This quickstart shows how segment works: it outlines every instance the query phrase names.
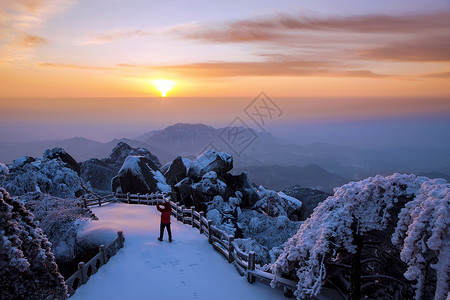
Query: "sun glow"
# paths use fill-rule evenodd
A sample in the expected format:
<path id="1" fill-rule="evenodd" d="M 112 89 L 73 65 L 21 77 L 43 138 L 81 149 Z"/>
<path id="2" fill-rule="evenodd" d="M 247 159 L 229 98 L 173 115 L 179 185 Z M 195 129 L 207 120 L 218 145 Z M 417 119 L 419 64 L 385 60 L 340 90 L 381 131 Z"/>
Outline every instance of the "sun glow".
<path id="1" fill-rule="evenodd" d="M 156 89 L 160 92 L 162 97 L 166 97 L 168 92 L 172 90 L 174 88 L 175 84 L 175 82 L 171 80 L 168 80 L 163 79 L 159 80 L 152 80 L 152 82 Z"/>

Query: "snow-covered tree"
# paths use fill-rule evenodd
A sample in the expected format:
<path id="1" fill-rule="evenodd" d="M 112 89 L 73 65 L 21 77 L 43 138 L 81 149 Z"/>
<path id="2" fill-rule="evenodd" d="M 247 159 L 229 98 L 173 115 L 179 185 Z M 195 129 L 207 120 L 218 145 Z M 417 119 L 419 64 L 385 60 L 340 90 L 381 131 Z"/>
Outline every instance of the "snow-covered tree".
<path id="1" fill-rule="evenodd" d="M 287 243 L 282 253 L 271 268 L 276 276 L 289 276 L 299 279 L 296 295 L 299 299 L 318 294 L 324 283 L 333 283 L 330 276 L 334 275 L 332 269 L 341 267 L 348 275 L 341 271 L 336 277 L 341 279 L 342 284 L 352 299 L 360 299 L 362 290 L 367 289 L 367 293 L 373 292 L 378 294 L 374 297 L 410 297 L 409 290 L 401 273 L 406 271 L 407 266 L 398 259 L 399 253 L 389 240 L 391 235 L 394 231 L 398 213 L 407 202 L 418 197 L 425 192 L 429 178 L 396 174 L 387 177 L 379 176 L 373 177 L 357 182 L 352 182 L 336 189 L 334 195 L 329 197 L 315 209 L 311 217 L 302 224 L 299 230 Z M 380 289 L 373 289 L 373 285 L 379 285 L 384 291 L 384 295 L 380 295 Z M 441 220 L 439 226 L 448 232 L 448 227 Z M 407 223 L 406 212 L 402 212 L 403 223 Z M 436 238 L 427 246 L 437 247 L 433 242 Z M 397 289 L 393 288 L 394 283 L 402 287 Z M 401 241 L 402 234 L 399 230 L 397 234 Z M 388 280 L 386 284 L 382 284 L 383 280 Z M 408 257 L 406 252 L 402 257 Z M 413 275 L 406 278 L 413 279 Z M 377 265 L 381 261 L 385 262 Z"/>
<path id="2" fill-rule="evenodd" d="M 3 182 L 6 177 L 9 173 L 9 169 L 8 168 L 5 164 L 1 163 L 0 164 L 0 174 L 1 186 L 3 186 Z"/>
<path id="3" fill-rule="evenodd" d="M 55 262 L 54 257 L 50 249 L 51 245 L 40 229 L 36 224 L 33 216 L 24 206 L 20 201 L 11 198 L 9 194 L 3 189 L 0 189 L 0 299 L 67 299 L 67 288 Z"/>
<path id="4" fill-rule="evenodd" d="M 435 300 L 445 299 L 449 295 L 450 267 L 450 184 L 442 179 L 435 179 L 423 183 L 419 193 L 415 199 L 405 205 L 400 213 L 397 227 L 392 238 L 392 242 L 401 247 L 401 252 L 400 256 L 403 261 L 407 263 L 408 268 L 404 275 L 407 279 L 416 281 L 415 287 L 416 291 L 415 299 L 431 299 L 433 296 Z"/>
<path id="5" fill-rule="evenodd" d="M 35 191 L 47 193 L 52 195 L 64 198 L 72 198 L 83 195 L 84 191 L 83 184 L 81 179 L 75 171 L 67 167 L 65 163 L 58 158 L 57 158 L 46 161 L 38 160 L 20 165 L 16 163 L 10 166 L 10 174 L 6 179 L 4 184 L 6 189 L 12 194 L 10 195 L 18 196 Z"/>

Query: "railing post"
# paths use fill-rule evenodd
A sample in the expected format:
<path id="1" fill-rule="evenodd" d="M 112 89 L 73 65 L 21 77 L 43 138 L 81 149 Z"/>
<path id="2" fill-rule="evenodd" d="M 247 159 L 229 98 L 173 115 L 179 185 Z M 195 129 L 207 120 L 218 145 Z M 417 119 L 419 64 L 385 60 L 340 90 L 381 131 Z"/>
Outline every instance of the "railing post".
<path id="1" fill-rule="evenodd" d="M 207 220 L 208 226 L 208 238 L 209 244 L 213 245 L 213 241 L 212 237 L 213 235 L 212 224 L 212 220 Z"/>
<path id="2" fill-rule="evenodd" d="M 82 284 L 85 284 L 87 281 L 87 275 L 85 271 L 85 264 L 84 262 L 80 262 L 78 265 L 78 268 L 81 274 L 81 280 Z"/>
<path id="3" fill-rule="evenodd" d="M 122 248 L 124 246 L 123 231 L 118 231 L 117 234 L 118 232 L 119 242 L 119 248 Z"/>
<path id="4" fill-rule="evenodd" d="M 185 224 L 184 213 L 185 205 L 182 205 L 181 208 L 181 220 L 183 224 Z"/>
<path id="5" fill-rule="evenodd" d="M 140 203 L 140 193 L 137 193 L 138 203 L 139 205 Z"/>
<path id="6" fill-rule="evenodd" d="M 251 272 L 255 270 L 255 252 L 253 251 L 249 251 L 248 256 L 248 262 L 247 275 L 247 279 L 249 283 L 253 283 L 255 282 L 255 278 Z"/>
<path id="7" fill-rule="evenodd" d="M 99 196 L 98 201 L 99 207 L 101 207 L 101 198 Z"/>
<path id="8" fill-rule="evenodd" d="M 232 236 L 228 235 L 228 259 L 229 263 L 232 263 L 234 259 L 233 254 L 232 256 L 232 252 L 234 251 L 234 248 L 232 244 L 232 241 L 234 241 L 234 236 Z"/>
<path id="9" fill-rule="evenodd" d="M 130 192 L 128 192 L 127 195 L 127 200 L 128 204 L 130 204 L 131 196 L 130 197 Z"/>
<path id="10" fill-rule="evenodd" d="M 87 204 L 86 197 L 83 195 L 84 208 L 87 208 Z"/>
<path id="11" fill-rule="evenodd" d="M 100 245 L 99 250 L 101 252 L 103 261 L 103 264 L 106 264 L 107 263 L 107 259 L 106 254 L 105 247 L 104 245 Z M 100 266 L 99 267 L 100 269 Z"/>
<path id="12" fill-rule="evenodd" d="M 202 219 L 204 216 L 204 212 L 200 212 L 200 220 L 199 218 L 200 228 L 199 226 L 200 234 L 204 233 L 203 232 Z"/>
<path id="13" fill-rule="evenodd" d="M 191 223 L 193 224 L 191 224 L 193 228 L 195 227 L 194 218 L 195 206 L 191 206 Z"/>

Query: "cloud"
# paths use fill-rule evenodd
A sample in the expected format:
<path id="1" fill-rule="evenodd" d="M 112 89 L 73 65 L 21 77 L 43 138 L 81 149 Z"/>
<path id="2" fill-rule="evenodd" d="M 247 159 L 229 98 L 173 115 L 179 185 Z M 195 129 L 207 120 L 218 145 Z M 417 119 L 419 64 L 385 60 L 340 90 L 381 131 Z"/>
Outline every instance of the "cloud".
<path id="1" fill-rule="evenodd" d="M 450 78 L 450 72 L 438 72 L 436 73 L 430 73 L 422 75 L 422 77 L 431 78 Z"/>
<path id="2" fill-rule="evenodd" d="M 0 63 L 8 62 L 27 59 L 33 56 L 33 49 L 47 42 L 45 38 L 36 33 L 47 21 L 55 15 L 63 12 L 75 3 L 75 0 L 1 0 L 0 11 Z"/>
<path id="3" fill-rule="evenodd" d="M 89 66 L 85 65 L 73 64 L 55 63 L 43 62 L 42 63 L 38 63 L 37 65 L 44 68 L 50 68 L 65 69 L 86 70 L 96 70 L 94 71 L 111 70 L 118 69 L 117 67 L 99 66 Z"/>
<path id="4" fill-rule="evenodd" d="M 128 68 L 151 69 L 157 71 L 172 72 L 189 77 L 217 78 L 220 77 L 250 77 L 273 76 L 296 77 L 314 76 L 323 77 L 342 77 L 365 78 L 373 78 L 386 77 L 389 75 L 376 74 L 369 70 L 347 70 L 339 63 L 331 61 L 308 61 L 290 60 L 269 60 L 261 62 L 225 62 L 221 61 L 198 63 L 175 65 L 156 66 L 125 64 L 117 64 L 122 68 Z"/>
<path id="5" fill-rule="evenodd" d="M 388 34 L 428 32 L 447 30 L 450 26 L 450 12 L 439 12 L 439 13 L 400 15 L 379 15 L 333 16 L 325 17 L 302 13 L 296 15 L 288 14 L 279 14 L 245 20 L 236 21 L 220 24 L 209 24 L 200 27 L 193 31 L 179 32 L 180 37 L 188 39 L 199 40 L 222 43 L 266 41 L 279 41 L 290 37 L 296 33 L 304 33 L 314 31 L 328 32 L 367 33 L 381 33 Z"/>
<path id="6" fill-rule="evenodd" d="M 206 24 L 187 31 L 173 32 L 179 38 L 210 43 L 263 43 L 280 47 L 281 52 L 296 50 L 305 53 L 309 52 L 311 57 L 316 59 L 324 54 L 343 57 L 347 60 L 377 60 L 418 62 L 423 61 L 448 61 L 450 57 L 450 11 L 443 12 L 402 15 L 380 15 L 324 16 L 303 13 L 295 14 L 278 14 L 224 23 Z"/>
<path id="7" fill-rule="evenodd" d="M 47 41 L 45 38 L 33 35 L 26 34 L 24 34 L 20 36 L 13 42 L 14 47 L 15 46 L 21 48 L 35 48 L 41 45 L 46 43 Z"/>
<path id="8" fill-rule="evenodd" d="M 90 37 L 86 40 L 80 43 L 83 45 L 103 44 L 112 42 L 116 40 L 126 39 L 136 37 L 145 37 L 154 35 L 155 33 L 151 31 L 138 29 L 128 29 L 124 30 L 117 30 L 101 33 L 95 34 Z"/>
<path id="9" fill-rule="evenodd" d="M 93 66 L 73 64 L 43 62 L 38 64 L 39 67 L 49 68 L 88 70 L 100 71 L 103 70 L 121 70 L 129 72 L 133 70 L 172 73 L 188 77 L 209 78 L 248 77 L 304 77 L 309 76 L 328 77 L 367 78 L 376 78 L 387 77 L 391 75 L 378 74 L 369 70 L 359 69 L 351 69 L 345 68 L 342 64 L 331 61 L 304 61 L 278 58 L 278 60 L 270 60 L 259 62 L 227 62 L 221 61 L 173 65 L 159 65 L 131 64 L 123 63 L 112 66 Z"/>
<path id="10" fill-rule="evenodd" d="M 360 57 L 364 59 L 375 60 L 402 61 L 419 62 L 431 62 L 450 61 L 450 34 L 444 35 L 426 36 L 400 41 L 396 41 L 384 46 L 365 49 L 360 52 Z"/>

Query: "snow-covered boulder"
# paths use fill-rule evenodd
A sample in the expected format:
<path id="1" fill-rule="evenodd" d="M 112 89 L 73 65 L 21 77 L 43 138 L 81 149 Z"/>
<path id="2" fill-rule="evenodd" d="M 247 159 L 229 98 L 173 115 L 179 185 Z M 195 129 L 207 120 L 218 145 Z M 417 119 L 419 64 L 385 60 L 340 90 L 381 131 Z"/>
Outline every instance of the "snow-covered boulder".
<path id="1" fill-rule="evenodd" d="M 111 164 L 115 164 L 120 166 L 124 163 L 125 159 L 129 156 L 141 156 L 145 157 L 153 162 L 158 169 L 162 166 L 157 157 L 148 150 L 144 148 L 133 148 L 126 143 L 120 141 L 116 146 L 112 151 L 112 152 L 108 158 L 104 159 L 104 162 Z"/>
<path id="2" fill-rule="evenodd" d="M 0 189 L 0 299 L 48 299 L 67 299 L 67 288 L 55 262 L 55 258 L 50 248 L 51 245 L 41 230 L 37 225 L 32 214 L 27 210 L 19 200 L 12 199 L 4 189 Z"/>
<path id="3" fill-rule="evenodd" d="M 13 161 L 13 165 L 20 167 L 21 167 L 28 163 L 32 163 L 32 162 L 36 161 L 36 159 L 32 157 L 28 156 L 23 156 L 14 160 Z"/>
<path id="4" fill-rule="evenodd" d="M 203 195 L 207 197 L 210 197 L 210 199 L 204 199 L 207 201 L 211 200 L 214 196 L 224 194 L 226 189 L 226 184 L 218 178 L 217 174 L 215 171 L 211 171 L 203 175 L 202 179 L 198 182 L 192 185 L 193 189 L 199 192 Z"/>
<path id="5" fill-rule="evenodd" d="M 82 178 L 92 190 L 100 192 L 111 192 L 111 180 L 117 175 L 125 160 L 129 155 L 141 156 L 145 157 L 153 162 L 159 168 L 161 165 L 157 157 L 151 154 L 147 149 L 141 148 L 133 148 L 123 142 L 119 142 L 112 151 L 108 158 L 99 159 L 93 158 L 81 163 L 81 176 Z"/>
<path id="6" fill-rule="evenodd" d="M 258 194 L 260 198 L 260 200 L 256 202 L 252 209 L 254 209 L 273 217 L 283 216 L 287 216 L 290 220 L 296 221 L 301 220 L 303 215 L 302 202 L 294 197 L 288 196 L 282 192 L 275 192 L 275 191 L 266 189 L 261 185 L 258 190 Z"/>
<path id="7" fill-rule="evenodd" d="M 284 244 L 290 237 L 297 232 L 302 222 L 291 221 L 286 216 L 272 217 L 258 212 L 254 210 L 247 209 L 243 209 L 239 215 L 237 221 L 242 231 L 242 235 L 246 238 L 251 238 L 261 245 L 269 250 L 275 247 L 278 247 Z"/>
<path id="8" fill-rule="evenodd" d="M 174 186 L 174 190 L 176 195 L 176 201 L 181 203 L 187 206 L 187 207 L 192 206 L 194 202 L 192 196 L 191 186 L 194 182 L 191 178 L 187 177 L 179 182 Z"/>
<path id="9" fill-rule="evenodd" d="M 114 192 L 123 193 L 139 193 L 143 194 L 156 192 L 161 191 L 159 192 L 171 193 L 171 187 L 167 184 L 164 176 L 153 162 L 147 158 L 142 156 L 128 156 L 125 160 L 117 176 L 112 179 L 112 188 Z"/>
<path id="10" fill-rule="evenodd" d="M 182 180 L 187 177 L 187 169 L 185 163 L 185 161 L 179 156 L 176 158 L 169 164 L 166 172 L 163 172 L 164 175 L 168 184 L 173 186 L 174 185 Z"/>
<path id="11" fill-rule="evenodd" d="M 233 168 L 233 160 L 232 156 L 224 152 L 218 152 L 211 149 L 208 149 L 197 157 L 190 165 L 188 171 L 188 176 L 192 178 L 195 182 L 201 180 L 204 175 L 209 172 L 212 171 L 216 172 L 216 174 L 220 175 L 224 174 L 229 171 Z"/>
<path id="12" fill-rule="evenodd" d="M 317 207 L 319 203 L 323 202 L 327 197 L 332 195 L 325 192 L 318 190 L 309 188 L 301 187 L 300 185 L 296 185 L 285 189 L 283 191 L 286 195 L 291 196 L 298 199 L 302 202 L 303 209 L 304 211 L 302 220 L 306 219 L 312 214 L 313 210 Z"/>
<path id="13" fill-rule="evenodd" d="M 242 194 L 242 201 L 241 208 L 251 208 L 259 199 L 258 193 L 256 188 L 249 182 L 248 176 L 246 172 L 242 172 L 241 174 L 237 175 L 231 175 L 230 173 L 226 173 L 221 176 L 222 180 L 226 183 L 227 187 L 227 191 L 225 197 L 233 196 L 237 190 Z"/>
<path id="14" fill-rule="evenodd" d="M 61 148 L 52 148 L 54 149 L 49 149 L 47 150 L 43 153 L 43 157 L 44 161 L 52 160 L 54 159 L 58 159 L 64 163 L 66 167 L 71 169 L 77 173 L 79 176 L 80 174 L 80 167 L 76 160 L 63 149 Z"/>

